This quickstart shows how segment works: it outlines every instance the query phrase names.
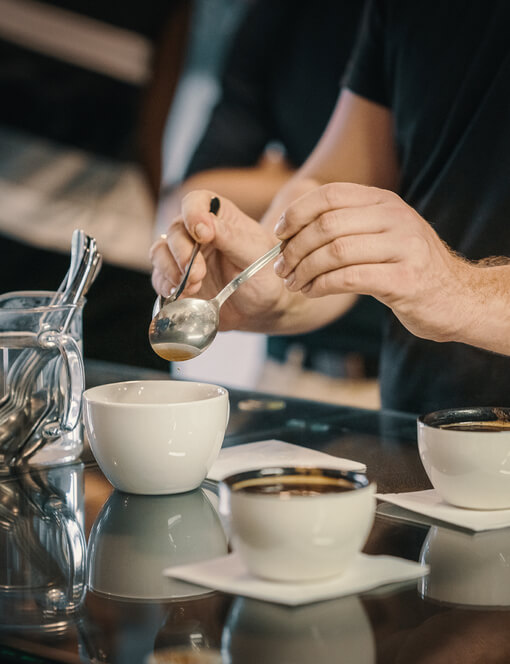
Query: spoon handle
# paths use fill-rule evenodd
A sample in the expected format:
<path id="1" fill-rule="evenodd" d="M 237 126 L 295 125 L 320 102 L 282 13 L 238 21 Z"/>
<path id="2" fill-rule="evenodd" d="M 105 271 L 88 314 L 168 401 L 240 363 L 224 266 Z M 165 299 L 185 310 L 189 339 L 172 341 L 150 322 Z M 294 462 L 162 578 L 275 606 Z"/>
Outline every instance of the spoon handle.
<path id="1" fill-rule="evenodd" d="M 157 314 L 165 305 L 173 302 L 178 299 L 185 287 L 191 268 L 200 248 L 199 244 L 195 242 L 192 253 L 185 272 L 181 281 L 172 293 L 166 298 L 161 295 L 157 297 L 153 307 L 152 317 L 154 318 Z"/>
<path id="2" fill-rule="evenodd" d="M 152 316 L 154 318 L 164 305 L 174 302 L 182 294 L 188 279 L 191 268 L 200 248 L 199 244 L 195 242 L 189 262 L 184 275 L 180 283 L 171 295 L 165 298 L 161 295 L 158 296 L 153 307 Z M 217 216 L 220 206 L 220 199 L 215 196 L 211 198 L 209 211 Z"/>
<path id="3" fill-rule="evenodd" d="M 199 251 L 200 245 L 196 242 L 193 248 L 192 253 L 185 272 L 183 277 L 180 283 L 170 297 L 165 299 L 165 303 L 171 302 L 175 300 L 180 296 L 183 291 L 185 287 L 194 261 Z"/>
<path id="4" fill-rule="evenodd" d="M 280 242 L 265 254 L 244 270 L 219 292 L 214 299 L 220 307 L 242 284 L 272 260 L 281 253 L 282 243 Z"/>

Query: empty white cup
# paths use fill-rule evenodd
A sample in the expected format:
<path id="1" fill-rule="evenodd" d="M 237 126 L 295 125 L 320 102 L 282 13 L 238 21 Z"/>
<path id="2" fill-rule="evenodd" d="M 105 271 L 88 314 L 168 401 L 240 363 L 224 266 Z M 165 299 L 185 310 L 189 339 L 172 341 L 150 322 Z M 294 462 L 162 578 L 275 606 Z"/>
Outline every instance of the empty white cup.
<path id="1" fill-rule="evenodd" d="M 190 491 L 198 487 L 205 478 L 221 448 L 229 416 L 228 391 L 222 387 L 203 383 L 170 380 L 166 381 L 132 381 L 103 385 L 86 390 L 83 395 L 85 426 L 91 449 L 99 466 L 112 485 L 122 491 L 139 494 L 170 494 Z"/>
<path id="2" fill-rule="evenodd" d="M 333 469 L 305 468 L 268 468 L 260 470 L 242 472 L 224 479 L 220 485 L 220 512 L 229 512 L 233 545 L 252 574 L 272 580 L 289 582 L 310 581 L 335 576 L 343 573 L 363 547 L 373 522 L 375 506 L 375 487 L 364 475 Z"/>
<path id="3" fill-rule="evenodd" d="M 452 505 L 464 508 L 489 510 L 510 508 L 510 408 L 500 408 L 478 407 L 442 410 L 422 416 L 418 419 L 418 444 L 421 461 L 432 484 L 443 499 Z M 485 426 L 486 430 L 475 428 L 474 423 Z M 501 423 L 502 430 L 498 430 L 497 422 Z"/>

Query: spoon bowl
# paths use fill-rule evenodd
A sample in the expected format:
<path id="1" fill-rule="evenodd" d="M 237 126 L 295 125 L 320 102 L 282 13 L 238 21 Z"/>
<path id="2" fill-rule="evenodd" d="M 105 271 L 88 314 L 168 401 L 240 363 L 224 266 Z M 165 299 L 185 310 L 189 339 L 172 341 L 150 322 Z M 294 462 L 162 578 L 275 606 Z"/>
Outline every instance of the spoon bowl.
<path id="1" fill-rule="evenodd" d="M 209 347 L 216 336 L 219 324 L 219 307 L 215 299 L 209 300 L 204 300 L 197 298 L 187 298 L 181 300 L 177 300 L 164 306 L 151 322 L 149 330 L 150 342 L 155 353 L 164 359 L 170 361 L 182 361 L 196 357 Z"/>
<path id="2" fill-rule="evenodd" d="M 217 333 L 219 326 L 219 314 L 221 306 L 239 287 L 243 283 L 257 272 L 278 255 L 281 250 L 281 243 L 279 243 L 238 275 L 228 284 L 212 300 L 205 300 L 197 298 L 186 298 L 166 302 L 152 320 L 149 327 L 149 340 L 155 353 L 169 361 L 183 361 L 197 357 L 211 345 Z"/>

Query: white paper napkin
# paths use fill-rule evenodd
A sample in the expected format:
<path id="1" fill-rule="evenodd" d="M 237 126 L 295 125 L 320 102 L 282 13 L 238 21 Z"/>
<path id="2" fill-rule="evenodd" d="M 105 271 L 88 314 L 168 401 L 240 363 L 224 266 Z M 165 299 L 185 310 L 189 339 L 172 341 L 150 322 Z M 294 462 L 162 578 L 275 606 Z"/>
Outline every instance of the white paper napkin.
<path id="1" fill-rule="evenodd" d="M 303 447 L 279 440 L 267 440 L 228 447 L 221 450 L 217 459 L 207 475 L 208 479 L 219 481 L 228 475 L 247 470 L 265 468 L 275 466 L 310 466 L 339 469 L 348 471 L 365 472 L 367 467 L 359 462 L 337 457 L 315 450 Z"/>
<path id="2" fill-rule="evenodd" d="M 414 512 L 477 532 L 482 531 L 510 527 L 510 509 L 498 510 L 475 510 L 459 508 L 444 502 L 436 491 L 432 489 L 423 491 L 400 493 L 376 494 L 377 498 Z"/>
<path id="3" fill-rule="evenodd" d="M 295 606 L 365 591 L 383 585 L 410 580 L 427 574 L 429 570 L 426 565 L 390 556 L 376 556 L 359 554 L 343 575 L 317 582 L 301 583 L 281 583 L 260 579 L 249 574 L 237 553 L 226 556 L 188 565 L 172 567 L 165 570 L 164 574 L 169 576 L 228 593 L 236 594 L 286 605 Z"/>

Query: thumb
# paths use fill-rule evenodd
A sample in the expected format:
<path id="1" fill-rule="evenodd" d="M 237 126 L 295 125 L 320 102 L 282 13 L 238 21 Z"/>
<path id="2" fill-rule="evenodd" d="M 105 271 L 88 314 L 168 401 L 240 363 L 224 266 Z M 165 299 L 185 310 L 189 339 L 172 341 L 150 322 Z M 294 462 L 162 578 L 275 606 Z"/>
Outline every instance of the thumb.
<path id="1" fill-rule="evenodd" d="M 256 221 L 240 210 L 233 202 L 226 198 L 218 196 L 213 192 L 204 190 L 190 192 L 183 200 L 183 216 L 185 224 L 190 234 L 198 241 L 202 243 L 209 243 L 240 269 L 244 269 L 274 245 L 276 241 L 273 235 Z M 217 213 L 209 212 L 214 208 Z"/>
<path id="2" fill-rule="evenodd" d="M 182 216 L 186 229 L 194 239 L 200 243 L 209 243 L 214 239 L 215 233 L 215 217 L 219 212 L 221 208 L 221 202 L 218 196 L 213 192 L 205 190 L 196 190 L 190 192 L 182 199 L 181 206 Z"/>

